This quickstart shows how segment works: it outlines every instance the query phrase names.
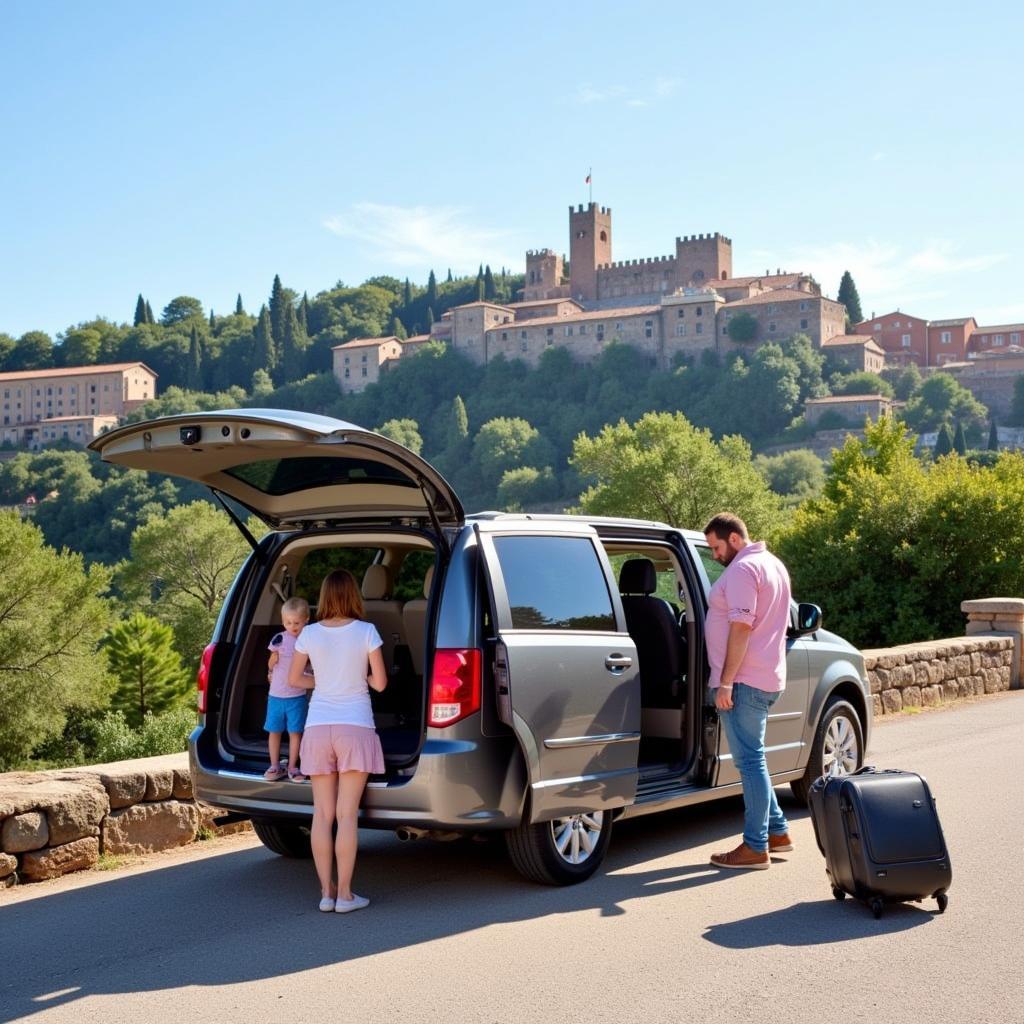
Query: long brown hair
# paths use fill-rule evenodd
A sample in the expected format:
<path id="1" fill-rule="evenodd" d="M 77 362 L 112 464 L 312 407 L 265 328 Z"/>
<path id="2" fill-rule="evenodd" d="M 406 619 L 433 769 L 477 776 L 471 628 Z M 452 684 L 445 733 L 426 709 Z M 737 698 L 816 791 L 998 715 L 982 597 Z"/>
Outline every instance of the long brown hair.
<path id="1" fill-rule="evenodd" d="M 324 579 L 321 586 L 317 610 L 317 618 L 321 621 L 326 619 L 341 618 L 363 619 L 365 614 L 361 593 L 352 574 L 346 569 L 338 569 L 329 573 Z"/>

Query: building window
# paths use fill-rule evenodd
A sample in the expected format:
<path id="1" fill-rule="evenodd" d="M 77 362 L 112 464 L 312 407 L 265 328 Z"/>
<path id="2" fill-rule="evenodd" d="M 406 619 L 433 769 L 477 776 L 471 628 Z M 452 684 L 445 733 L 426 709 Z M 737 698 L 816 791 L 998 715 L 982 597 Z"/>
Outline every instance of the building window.
<path id="1" fill-rule="evenodd" d="M 647 319 L 645 322 L 645 337 L 650 338 L 653 336 L 652 321 Z"/>
<path id="2" fill-rule="evenodd" d="M 365 367 L 362 367 L 362 377 L 367 377 L 367 367 L 363 366 Z"/>
<path id="3" fill-rule="evenodd" d="M 350 357 L 345 355 L 344 360 L 345 365 L 348 365 L 350 362 Z"/>
<path id="4" fill-rule="evenodd" d="M 1011 333 L 1010 338 L 1010 343 L 1013 345 L 1020 345 L 1020 333 Z"/>
<path id="5" fill-rule="evenodd" d="M 768 308 L 767 310 L 768 314 L 775 314 L 777 311 L 777 305 L 773 304 L 769 304 Z"/>
<path id="6" fill-rule="evenodd" d="M 677 318 L 684 318 L 685 310 L 683 307 L 679 307 L 677 311 Z"/>
<path id="7" fill-rule="evenodd" d="M 998 346 L 1002 346 L 1004 343 L 1004 335 L 1000 334 L 995 336 L 994 341 L 994 345 Z"/>
<path id="8" fill-rule="evenodd" d="M 686 334 L 686 324 L 677 324 L 675 334 L 679 337 L 684 337 Z"/>
<path id="9" fill-rule="evenodd" d="M 698 316 L 702 316 L 703 312 L 702 306 L 697 306 L 695 310 L 695 315 Z"/>
<path id="10" fill-rule="evenodd" d="M 361 358 L 363 363 L 365 363 L 368 361 L 368 357 L 367 353 L 363 353 Z"/>
<path id="11" fill-rule="evenodd" d="M 893 322 L 892 327 L 895 328 L 899 328 L 901 323 L 897 320 Z"/>
<path id="12" fill-rule="evenodd" d="M 947 331 L 942 331 L 940 338 L 942 344 L 951 344 L 951 332 Z"/>
<path id="13" fill-rule="evenodd" d="M 521 340 L 521 352 L 528 352 L 528 342 L 525 340 Z"/>
<path id="14" fill-rule="evenodd" d="M 53 392 L 53 391 L 52 387 L 48 387 L 46 392 L 48 396 L 52 396 Z"/>
<path id="15" fill-rule="evenodd" d="M 566 337 L 572 336 L 573 330 L 571 326 L 566 326 L 564 329 L 564 333 Z"/>
<path id="16" fill-rule="evenodd" d="M 723 324 L 722 329 L 722 333 L 723 337 L 728 335 L 728 328 L 727 326 Z"/>
<path id="17" fill-rule="evenodd" d="M 501 339 L 502 341 L 506 341 L 508 340 L 508 336 L 507 331 L 502 331 L 501 334 Z"/>
<path id="18" fill-rule="evenodd" d="M 696 326 L 695 333 L 700 336 L 703 332 L 703 324 L 697 324 Z"/>
<path id="19" fill-rule="evenodd" d="M 586 324 L 580 324 L 579 327 L 579 334 L 581 335 L 585 335 L 586 333 Z"/>
<path id="20" fill-rule="evenodd" d="M 808 305 L 806 301 L 800 301 L 799 308 L 801 312 L 808 310 Z"/>
<path id="21" fill-rule="evenodd" d="M 772 320 L 768 325 L 768 332 L 773 334 L 776 330 L 776 323 Z"/>
<path id="22" fill-rule="evenodd" d="M 623 329 L 623 323 L 621 322 L 616 322 L 615 329 L 617 332 L 621 332 Z"/>
<path id="23" fill-rule="evenodd" d="M 808 321 L 805 317 L 800 320 L 800 328 L 805 330 L 808 326 Z"/>
<path id="24" fill-rule="evenodd" d="M 873 331 L 881 331 L 881 324 L 877 323 L 873 326 Z"/>
<path id="25" fill-rule="evenodd" d="M 350 370 L 347 366 L 344 370 L 344 378 L 348 379 L 350 376 Z"/>
<path id="26" fill-rule="evenodd" d="M 901 337 L 901 343 L 903 348 L 911 348 L 911 334 L 903 334 Z"/>
<path id="27" fill-rule="evenodd" d="M 546 332 L 547 336 L 550 338 L 553 336 L 554 330 L 552 327 L 547 327 Z"/>

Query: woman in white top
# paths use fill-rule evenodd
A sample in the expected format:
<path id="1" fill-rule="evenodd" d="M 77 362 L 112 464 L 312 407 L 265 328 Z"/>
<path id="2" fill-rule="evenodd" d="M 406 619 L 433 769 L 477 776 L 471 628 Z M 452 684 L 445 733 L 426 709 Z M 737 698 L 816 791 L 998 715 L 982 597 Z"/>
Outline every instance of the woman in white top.
<path id="1" fill-rule="evenodd" d="M 299 753 L 304 772 L 312 778 L 314 810 L 310 841 L 322 892 L 319 910 L 343 913 L 364 908 L 370 901 L 351 892 L 351 883 L 357 848 L 358 808 L 369 773 L 384 773 L 383 751 L 374 724 L 368 686 L 383 692 L 387 682 L 380 637 L 374 625 L 363 620 L 364 611 L 360 590 L 347 570 L 334 570 L 322 582 L 317 610 L 318 622 L 305 626 L 296 641 L 288 682 L 293 686 L 314 685 L 302 677 L 308 661 L 316 678 Z M 337 839 L 332 841 L 332 828 L 337 818 Z M 336 860 L 337 883 L 333 880 Z"/>

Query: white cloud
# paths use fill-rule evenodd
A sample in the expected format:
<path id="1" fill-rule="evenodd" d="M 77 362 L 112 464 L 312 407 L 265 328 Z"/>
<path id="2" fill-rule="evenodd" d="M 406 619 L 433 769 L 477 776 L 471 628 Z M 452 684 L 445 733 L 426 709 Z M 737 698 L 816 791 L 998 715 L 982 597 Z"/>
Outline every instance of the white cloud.
<path id="1" fill-rule="evenodd" d="M 811 273 L 828 295 L 835 295 L 843 272 L 849 270 L 854 278 L 865 314 L 886 312 L 897 308 L 926 318 L 941 315 L 927 305 L 947 297 L 949 286 L 960 278 L 987 270 L 1006 259 L 1005 254 L 993 253 L 965 256 L 958 253 L 955 245 L 947 240 L 932 240 L 912 249 L 890 242 L 869 240 L 861 243 L 842 242 L 823 246 L 797 247 L 781 251 L 754 251 L 751 256 L 754 274 L 765 268 Z M 957 286 L 957 295 L 969 295 L 969 289 Z M 944 315 L 969 315 L 970 309 L 961 313 Z"/>
<path id="2" fill-rule="evenodd" d="M 669 98 L 679 89 L 680 79 L 660 77 L 653 82 L 636 89 L 628 89 L 620 84 L 597 89 L 589 83 L 580 84 L 571 99 L 577 105 L 589 105 L 599 103 L 615 103 L 634 108 L 648 107 L 655 103 Z"/>
<path id="3" fill-rule="evenodd" d="M 351 239 L 367 250 L 368 254 L 390 266 L 414 268 L 452 268 L 460 272 L 468 272 L 482 262 L 497 266 L 516 266 L 522 261 L 522 252 L 515 256 L 510 231 L 485 229 L 469 222 L 466 210 L 456 207 L 403 207 L 364 202 L 352 205 L 347 212 L 331 216 L 324 221 L 324 226 L 339 237 Z"/>

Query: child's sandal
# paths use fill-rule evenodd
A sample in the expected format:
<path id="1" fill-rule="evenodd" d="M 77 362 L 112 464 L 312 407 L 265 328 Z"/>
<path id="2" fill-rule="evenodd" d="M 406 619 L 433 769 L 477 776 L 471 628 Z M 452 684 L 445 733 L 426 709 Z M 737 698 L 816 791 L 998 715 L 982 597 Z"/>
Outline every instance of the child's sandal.
<path id="1" fill-rule="evenodd" d="M 283 768 L 279 766 L 272 766 L 265 771 L 263 776 L 266 781 L 277 781 L 282 779 L 288 774 Z"/>
<path id="2" fill-rule="evenodd" d="M 309 777 L 304 774 L 297 768 L 295 769 L 289 769 L 287 773 L 289 779 L 294 782 L 303 783 L 309 782 Z"/>

